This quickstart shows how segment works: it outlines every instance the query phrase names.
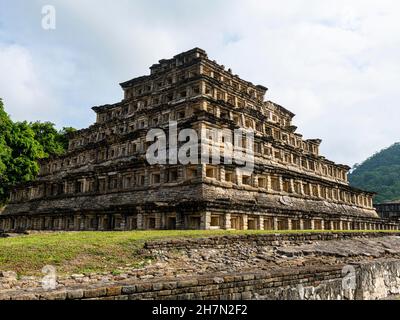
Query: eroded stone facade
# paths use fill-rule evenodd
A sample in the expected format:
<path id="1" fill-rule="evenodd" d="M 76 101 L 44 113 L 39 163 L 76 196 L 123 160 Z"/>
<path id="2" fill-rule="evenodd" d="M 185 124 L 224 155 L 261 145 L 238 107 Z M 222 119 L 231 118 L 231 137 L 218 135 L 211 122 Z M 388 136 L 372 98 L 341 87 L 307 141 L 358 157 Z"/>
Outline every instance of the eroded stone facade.
<path id="1" fill-rule="evenodd" d="M 396 220 L 400 221 L 400 201 L 398 200 L 396 201 L 390 201 L 377 204 L 374 205 L 380 217 L 384 218 L 388 218 L 392 220 Z"/>
<path id="2" fill-rule="evenodd" d="M 164 229 L 333 229 L 394 229 L 398 226 L 380 219 L 372 205 L 372 193 L 350 187 L 347 180 L 348 166 L 336 164 L 319 154 L 320 139 L 305 140 L 292 123 L 294 114 L 278 104 L 264 100 L 267 88 L 243 80 L 214 61 L 209 60 L 205 51 L 195 48 L 152 66 L 150 75 L 136 78 L 121 84 L 124 94 L 123 100 L 115 104 L 94 107 L 97 117 L 96 124 L 71 134 L 68 151 L 65 155 L 42 161 L 39 177 L 33 182 L 15 188 L 10 197 L 10 202 L 0 217 L 0 229 L 103 230 Z M 255 130 L 254 152 L 255 156 L 255 170 L 250 176 L 237 173 L 235 166 L 222 163 L 218 165 L 201 164 L 191 165 L 149 165 L 146 159 L 146 150 L 150 143 L 146 141 L 146 134 L 150 128 L 167 128 L 170 121 L 177 121 L 179 128 L 191 128 L 199 132 L 215 128 L 234 131 L 237 127 Z M 208 143 L 224 147 L 223 141 L 209 141 Z"/>

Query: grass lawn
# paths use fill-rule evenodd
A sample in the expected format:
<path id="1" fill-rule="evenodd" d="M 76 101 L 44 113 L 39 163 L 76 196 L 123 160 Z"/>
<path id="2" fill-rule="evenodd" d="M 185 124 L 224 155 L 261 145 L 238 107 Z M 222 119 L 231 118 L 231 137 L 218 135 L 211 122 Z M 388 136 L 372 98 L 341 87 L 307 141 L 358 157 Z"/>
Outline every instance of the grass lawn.
<path id="1" fill-rule="evenodd" d="M 146 240 L 166 238 L 199 237 L 218 235 L 256 234 L 277 233 L 300 233 L 305 231 L 236 231 L 216 230 L 211 231 L 197 230 L 180 231 L 176 230 L 167 230 L 163 231 L 140 231 L 118 232 L 62 232 L 35 234 L 10 238 L 0 238 L 0 271 L 15 271 L 20 275 L 36 275 L 41 274 L 41 269 L 48 264 L 56 266 L 58 274 L 113 271 L 119 267 L 132 266 L 140 266 L 144 258 L 136 253 L 143 245 Z M 322 232 L 320 231 L 307 231 L 305 232 Z"/>

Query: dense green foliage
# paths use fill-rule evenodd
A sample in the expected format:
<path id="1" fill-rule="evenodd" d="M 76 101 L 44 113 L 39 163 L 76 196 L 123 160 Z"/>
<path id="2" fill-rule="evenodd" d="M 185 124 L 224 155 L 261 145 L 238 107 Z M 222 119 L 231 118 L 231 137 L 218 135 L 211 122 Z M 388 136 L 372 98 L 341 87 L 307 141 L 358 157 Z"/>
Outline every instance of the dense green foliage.
<path id="1" fill-rule="evenodd" d="M 4 203 L 7 197 L 8 192 L 11 186 L 20 183 L 29 181 L 35 178 L 39 170 L 38 160 L 54 155 L 60 155 L 66 150 L 68 142 L 65 133 L 72 131 L 72 128 L 65 128 L 61 131 L 57 131 L 52 123 L 48 122 L 43 123 L 39 122 L 32 123 L 24 122 L 13 122 L 5 111 L 0 98 L 0 204 Z"/>
<path id="2" fill-rule="evenodd" d="M 390 147 L 377 153 L 359 165 L 355 165 L 353 170 L 349 177 L 350 184 L 355 187 L 376 192 L 379 194 L 375 197 L 375 203 L 380 203 L 385 201 L 396 200 L 400 200 L 400 143 L 396 143 Z"/>

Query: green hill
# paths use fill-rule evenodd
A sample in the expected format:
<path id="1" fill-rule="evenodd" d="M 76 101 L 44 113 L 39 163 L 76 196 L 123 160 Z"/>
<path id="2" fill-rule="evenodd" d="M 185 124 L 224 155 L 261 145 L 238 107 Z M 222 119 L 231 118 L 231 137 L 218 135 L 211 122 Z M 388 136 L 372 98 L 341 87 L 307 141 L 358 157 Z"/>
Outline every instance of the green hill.
<path id="1" fill-rule="evenodd" d="M 400 200 L 400 143 L 395 143 L 395 144 L 373 155 L 361 164 L 355 165 L 349 177 L 350 185 L 359 188 L 370 191 L 374 191 L 378 193 L 374 201 L 376 203 L 380 203 L 384 201 L 396 200 Z"/>

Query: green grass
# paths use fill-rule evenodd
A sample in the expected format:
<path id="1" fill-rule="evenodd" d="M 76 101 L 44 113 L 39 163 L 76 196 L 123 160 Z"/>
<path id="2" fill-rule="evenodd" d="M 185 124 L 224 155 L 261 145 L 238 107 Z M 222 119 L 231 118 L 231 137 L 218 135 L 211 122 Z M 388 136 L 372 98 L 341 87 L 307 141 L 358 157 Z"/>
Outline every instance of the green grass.
<path id="1" fill-rule="evenodd" d="M 99 272 L 106 271 L 118 273 L 118 267 L 131 266 L 141 266 L 147 258 L 138 254 L 137 250 L 143 247 L 144 241 L 166 238 L 198 237 L 222 235 L 231 235 L 254 234 L 318 232 L 322 231 L 262 231 L 258 230 L 238 231 L 212 230 L 213 231 L 195 230 L 178 231 L 174 230 L 167 230 L 163 231 L 140 231 L 118 232 L 63 232 L 35 234 L 10 238 L 0 238 L 0 271 L 15 271 L 20 275 L 31 275 L 40 274 L 44 265 L 55 265 L 59 274 Z"/>

